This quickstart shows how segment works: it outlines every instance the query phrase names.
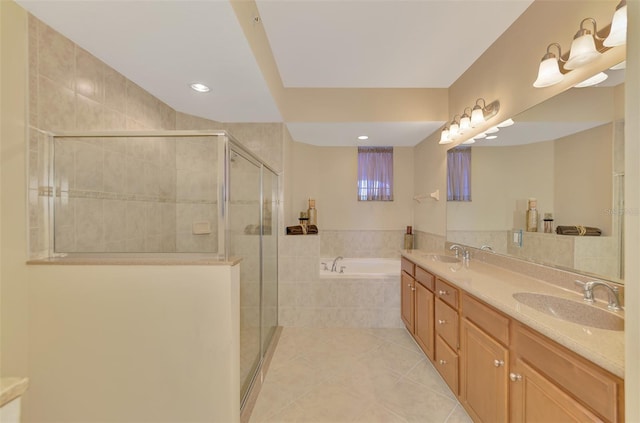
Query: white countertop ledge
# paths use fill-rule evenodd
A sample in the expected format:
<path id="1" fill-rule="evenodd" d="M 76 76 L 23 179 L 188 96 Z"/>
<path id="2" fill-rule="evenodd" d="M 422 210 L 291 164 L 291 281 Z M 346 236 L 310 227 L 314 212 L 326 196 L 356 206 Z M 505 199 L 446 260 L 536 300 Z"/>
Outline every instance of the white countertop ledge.
<path id="1" fill-rule="evenodd" d="M 430 252 L 415 250 L 403 250 L 402 255 L 414 263 L 467 292 L 499 310 L 596 364 L 620 378 L 624 378 L 624 331 L 612 331 L 585 326 L 556 318 L 522 304 L 515 300 L 512 295 L 518 292 L 529 292 L 542 293 L 580 301 L 580 294 L 537 279 L 476 260 L 472 259 L 467 267 L 462 263 L 453 264 L 434 261 L 428 258 L 429 254 L 445 254 L 441 252 Z M 606 304 L 597 303 L 597 306 L 606 310 Z"/>

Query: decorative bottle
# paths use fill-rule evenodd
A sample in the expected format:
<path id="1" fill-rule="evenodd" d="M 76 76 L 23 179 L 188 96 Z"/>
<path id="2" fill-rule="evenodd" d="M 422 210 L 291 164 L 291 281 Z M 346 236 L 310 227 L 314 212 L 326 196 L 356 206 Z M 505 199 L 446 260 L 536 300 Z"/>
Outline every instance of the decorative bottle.
<path id="1" fill-rule="evenodd" d="M 407 250 L 412 250 L 413 248 L 413 240 L 414 235 L 412 233 L 412 226 L 407 226 L 406 231 L 406 233 L 404 237 L 404 249 Z"/>
<path id="2" fill-rule="evenodd" d="M 537 200 L 534 198 L 530 198 L 528 202 L 528 209 L 526 213 L 526 232 L 538 232 L 538 221 Z"/>
<path id="3" fill-rule="evenodd" d="M 309 220 L 308 219 L 308 224 L 317 226 L 317 211 L 315 207 L 315 200 L 310 198 L 308 202 L 309 204 L 308 212 L 307 212 Z"/>

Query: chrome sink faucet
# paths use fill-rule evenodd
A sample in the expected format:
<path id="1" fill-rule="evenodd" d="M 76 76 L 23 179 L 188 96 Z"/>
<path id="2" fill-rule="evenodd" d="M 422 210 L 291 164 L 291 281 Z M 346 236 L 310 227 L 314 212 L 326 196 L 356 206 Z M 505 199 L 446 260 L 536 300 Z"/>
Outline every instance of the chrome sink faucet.
<path id="1" fill-rule="evenodd" d="M 460 255 L 460 251 L 462 251 L 462 257 L 464 261 L 468 263 L 470 259 L 471 255 L 469 250 L 457 244 L 453 244 L 448 248 L 452 251 L 454 251 L 456 259 L 457 257 L 458 259 Z"/>
<path id="2" fill-rule="evenodd" d="M 459 258 L 460 252 L 461 251 L 463 251 L 463 255 L 465 250 L 466 251 L 463 247 L 457 244 L 454 244 L 449 247 L 449 250 L 454 251 L 456 259 L 457 258 Z"/>
<path id="3" fill-rule="evenodd" d="M 331 269 L 331 272 L 336 272 L 337 270 L 337 264 L 338 260 L 342 260 L 344 258 L 341 256 L 339 256 L 334 259 Z"/>
<path id="4" fill-rule="evenodd" d="M 601 281 L 596 280 L 583 283 L 584 282 L 579 281 L 575 281 L 583 287 L 584 301 L 590 303 L 594 303 L 593 289 L 596 287 L 601 286 L 607 289 L 608 293 L 608 309 L 613 311 L 617 311 L 622 310 L 620 303 L 619 295 L 619 291 L 617 287 L 611 285 Z"/>

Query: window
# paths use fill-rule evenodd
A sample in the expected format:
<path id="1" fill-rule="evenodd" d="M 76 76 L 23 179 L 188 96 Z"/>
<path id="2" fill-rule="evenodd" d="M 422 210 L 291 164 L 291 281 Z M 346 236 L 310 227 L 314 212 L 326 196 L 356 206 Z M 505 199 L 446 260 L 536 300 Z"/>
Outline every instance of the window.
<path id="1" fill-rule="evenodd" d="M 447 201 L 471 201 L 471 148 L 467 147 L 461 148 L 454 148 L 447 151 L 447 170 L 448 174 L 447 181 Z"/>
<path id="2" fill-rule="evenodd" d="M 393 201 L 393 147 L 358 147 L 358 201 Z"/>

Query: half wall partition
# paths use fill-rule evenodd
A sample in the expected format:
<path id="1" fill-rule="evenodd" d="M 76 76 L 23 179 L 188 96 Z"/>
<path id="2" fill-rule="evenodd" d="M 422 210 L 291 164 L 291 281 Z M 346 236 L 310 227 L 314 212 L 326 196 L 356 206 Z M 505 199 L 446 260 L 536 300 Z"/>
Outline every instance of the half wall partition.
<path id="1" fill-rule="evenodd" d="M 278 174 L 258 157 L 224 131 L 170 131 L 128 132 L 96 132 L 47 134 L 46 157 L 38 171 L 45 183 L 37 188 L 46 230 L 44 236 L 48 241 L 47 257 L 81 256 L 86 257 L 120 256 L 128 258 L 162 254 L 192 258 L 194 254 L 223 261 L 240 258 L 240 346 L 241 404 L 247 395 L 277 326 L 277 266 Z"/>

